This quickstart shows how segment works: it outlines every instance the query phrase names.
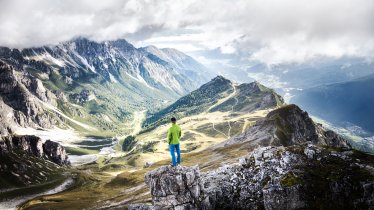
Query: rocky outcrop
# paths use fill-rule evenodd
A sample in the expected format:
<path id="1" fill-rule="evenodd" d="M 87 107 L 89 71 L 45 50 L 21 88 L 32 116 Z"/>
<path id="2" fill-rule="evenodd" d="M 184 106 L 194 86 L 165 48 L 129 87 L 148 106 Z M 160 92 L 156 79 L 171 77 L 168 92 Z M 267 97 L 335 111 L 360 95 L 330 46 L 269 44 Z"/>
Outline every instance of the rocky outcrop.
<path id="1" fill-rule="evenodd" d="M 58 143 L 48 140 L 44 143 L 39 137 L 35 136 L 30 136 L 26 135 L 24 136 L 8 136 L 0 138 L 0 154 L 3 156 L 7 155 L 7 154 L 21 151 L 27 154 L 35 156 L 39 158 L 44 158 L 49 160 L 57 164 L 62 165 L 69 165 L 70 163 L 64 147 L 63 147 Z"/>
<path id="2" fill-rule="evenodd" d="M 75 93 L 70 95 L 71 100 L 78 104 L 84 104 L 95 97 L 94 96 L 89 90 L 83 90 L 79 93 Z"/>
<path id="3" fill-rule="evenodd" d="M 200 190 L 199 180 L 201 175 L 197 166 L 188 168 L 179 166 L 175 168 L 168 166 L 163 166 L 153 171 L 149 172 L 145 175 L 145 180 L 146 184 L 150 187 L 153 200 L 153 204 L 156 206 L 160 206 L 164 208 L 193 208 L 199 202 Z"/>
<path id="4" fill-rule="evenodd" d="M 0 194 L 3 189 L 10 189 L 30 186 L 34 186 L 47 183 L 47 185 L 59 183 L 58 180 L 64 179 L 66 166 L 70 164 L 64 148 L 57 143 L 49 141 L 43 142 L 39 137 L 33 136 L 7 136 L 0 138 Z M 3 196 L 10 196 L 8 195 L 2 195 Z"/>
<path id="5" fill-rule="evenodd" d="M 65 148 L 58 143 L 54 142 L 50 140 L 47 140 L 43 145 L 43 150 L 46 156 L 51 160 L 56 163 L 60 165 L 69 164 L 69 162 L 68 157 L 66 153 Z"/>
<path id="6" fill-rule="evenodd" d="M 255 125 L 242 134 L 234 137 L 218 146 L 225 146 L 238 143 L 245 142 L 256 145 L 267 146 L 271 145 L 276 146 L 288 146 L 308 142 L 315 144 L 337 147 L 351 148 L 347 141 L 335 133 L 325 129 L 319 124 L 314 123 L 312 119 L 308 115 L 308 113 L 300 109 L 297 105 L 291 104 L 280 108 L 270 112 L 264 119 L 257 121 Z"/>
<path id="7" fill-rule="evenodd" d="M 147 173 L 145 179 L 151 191 L 153 205 L 140 204 L 130 205 L 128 209 L 373 209 L 374 199 L 374 162 L 371 157 L 354 151 L 347 151 L 339 152 L 309 144 L 286 147 L 265 147 L 256 149 L 247 156 L 241 158 L 238 164 L 228 165 L 207 173 L 200 173 L 198 167 L 185 167 L 179 166 L 175 168 L 164 166 Z"/>

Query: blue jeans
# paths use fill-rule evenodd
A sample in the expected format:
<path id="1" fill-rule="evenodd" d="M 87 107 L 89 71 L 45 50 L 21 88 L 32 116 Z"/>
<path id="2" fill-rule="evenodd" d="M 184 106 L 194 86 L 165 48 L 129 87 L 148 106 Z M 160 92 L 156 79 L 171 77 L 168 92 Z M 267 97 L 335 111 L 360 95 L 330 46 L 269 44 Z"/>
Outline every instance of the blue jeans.
<path id="1" fill-rule="evenodd" d="M 171 154 L 172 160 L 172 161 L 173 166 L 177 166 L 175 165 L 180 164 L 181 161 L 180 148 L 179 144 L 169 144 L 169 149 Z M 175 154 L 175 150 L 177 154 L 177 161 L 175 155 Z"/>

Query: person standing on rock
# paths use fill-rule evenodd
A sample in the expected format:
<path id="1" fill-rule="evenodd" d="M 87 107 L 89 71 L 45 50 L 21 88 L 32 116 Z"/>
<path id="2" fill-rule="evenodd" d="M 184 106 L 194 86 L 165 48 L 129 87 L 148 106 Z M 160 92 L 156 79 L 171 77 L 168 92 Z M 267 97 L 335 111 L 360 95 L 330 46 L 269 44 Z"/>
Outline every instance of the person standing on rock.
<path id="1" fill-rule="evenodd" d="M 178 164 L 180 164 L 181 160 L 180 150 L 180 146 L 181 128 L 176 123 L 176 118 L 172 116 L 171 121 L 172 125 L 171 126 L 168 130 L 168 137 L 169 149 L 171 154 L 172 160 L 172 164 L 174 167 Z M 175 151 L 177 154 L 177 159 L 175 156 Z"/>

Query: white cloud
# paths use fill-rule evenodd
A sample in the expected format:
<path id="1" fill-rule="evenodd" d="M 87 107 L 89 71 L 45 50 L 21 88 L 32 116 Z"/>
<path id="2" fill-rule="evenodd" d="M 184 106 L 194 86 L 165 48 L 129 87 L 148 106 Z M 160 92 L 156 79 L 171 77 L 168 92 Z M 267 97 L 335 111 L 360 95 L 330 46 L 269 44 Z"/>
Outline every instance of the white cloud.
<path id="1" fill-rule="evenodd" d="M 144 0 L 107 0 L 103 1 L 95 0 L 67 0 L 61 1 L 39 0 L 0 0 L 0 45 L 15 47 L 27 47 L 58 43 L 79 36 L 85 36 L 98 41 L 122 38 L 127 38 L 138 46 L 150 44 L 163 47 L 176 47 L 183 51 L 194 51 L 220 49 L 222 53 L 235 54 L 270 65 L 284 63 L 301 63 L 321 57 L 327 57 L 338 58 L 344 56 L 362 57 L 371 59 L 374 54 L 374 1 L 366 0 L 255 0 L 238 0 L 234 1 L 222 0 L 164 0 L 160 1 Z"/>
<path id="2" fill-rule="evenodd" d="M 221 53 L 226 54 L 232 54 L 236 52 L 236 49 L 232 46 L 228 44 L 225 45 L 220 47 L 220 49 Z"/>

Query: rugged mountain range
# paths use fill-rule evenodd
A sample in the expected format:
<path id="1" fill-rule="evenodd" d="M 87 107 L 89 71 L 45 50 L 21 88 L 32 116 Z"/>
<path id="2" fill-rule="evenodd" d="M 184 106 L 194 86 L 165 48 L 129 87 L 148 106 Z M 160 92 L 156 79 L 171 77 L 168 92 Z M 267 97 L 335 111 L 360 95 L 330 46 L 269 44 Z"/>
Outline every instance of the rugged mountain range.
<path id="1" fill-rule="evenodd" d="M 273 90 L 262 85 L 257 82 L 238 84 L 236 84 L 227 79 L 222 76 L 217 76 L 209 82 L 203 85 L 198 89 L 177 100 L 176 102 L 161 110 L 155 113 L 151 113 L 145 121 L 143 125 L 145 127 L 153 127 L 168 122 L 172 115 L 180 119 L 184 117 L 199 114 L 205 112 L 213 112 L 217 111 L 224 112 L 247 113 L 257 110 L 275 107 L 284 103 L 283 98 L 274 92 Z"/>
<path id="2" fill-rule="evenodd" d="M 211 81 L 184 97 L 174 105 L 176 111 L 183 111 L 177 122 L 183 124 L 182 155 L 188 155 L 194 152 L 200 151 L 217 143 L 222 142 L 225 138 L 233 136 L 249 128 L 250 125 L 270 111 L 278 106 L 283 105 L 283 99 L 272 90 L 263 86 L 256 82 L 248 84 L 236 84 L 228 80 L 221 76 L 218 76 Z M 117 191 L 119 186 L 123 191 L 123 181 L 118 185 L 113 184 L 116 180 L 111 181 L 109 177 L 102 172 L 108 172 L 130 168 L 140 170 L 144 167 L 152 167 L 159 160 L 164 160 L 169 157 L 166 144 L 164 140 L 166 126 L 162 125 L 152 130 L 145 130 L 139 134 L 134 136 L 129 136 L 123 140 L 122 147 L 123 151 L 119 152 L 112 156 L 101 155 L 96 162 L 74 168 L 79 171 L 81 178 L 77 177 L 76 190 L 67 196 L 73 196 L 72 203 L 59 203 L 58 205 L 82 206 L 99 205 L 104 205 L 94 197 L 103 195 L 105 194 L 89 192 L 93 186 L 98 184 L 103 187 L 94 187 L 99 191 L 104 190 L 109 198 L 113 194 L 122 194 Z M 74 99 L 79 103 L 85 103 L 82 97 L 90 94 L 85 92 L 78 95 L 74 95 Z M 57 202 L 51 202 L 46 206 L 42 202 L 35 208 L 43 208 L 48 206 L 54 206 Z M 80 197 L 88 194 L 94 196 L 92 202 Z M 89 146 L 95 145 L 95 140 L 89 140 Z M 168 119 L 168 112 L 162 118 Z M 222 161 L 218 157 L 211 160 Z M 131 186 L 134 182 L 130 181 L 127 186 Z M 50 207 L 53 209 L 62 207 Z M 121 144 L 121 140 L 117 143 Z M 228 155 L 224 153 L 220 155 Z M 75 202 L 79 200 L 79 204 Z M 103 175 L 107 177 L 100 177 Z"/>
<path id="3" fill-rule="evenodd" d="M 190 57 L 174 49 L 158 49 L 154 47 L 136 48 L 125 40 L 109 41 L 100 43 L 81 38 L 58 44 L 59 45 L 24 49 L 11 49 L 4 47 L 0 47 L 0 87 L 2 112 L 0 116 L 3 122 L 7 121 L 10 126 L 2 125 L 1 130 L 2 135 L 8 133 L 14 125 L 49 128 L 55 125 L 73 127 L 79 130 L 98 130 L 114 131 L 115 127 L 125 121 L 131 120 L 133 111 L 139 111 L 142 107 L 150 110 L 160 107 L 193 90 L 208 80 L 211 76 L 208 70 Z"/>
<path id="4" fill-rule="evenodd" d="M 163 166 L 145 174 L 145 181 L 149 188 L 152 196 L 152 205 L 146 204 L 133 204 L 128 207 L 132 210 L 161 209 L 372 209 L 374 198 L 374 163 L 371 156 L 350 149 L 350 145 L 342 138 L 333 132 L 326 130 L 311 120 L 306 112 L 294 105 L 289 105 L 273 111 L 246 132 L 223 143 L 210 152 L 216 152 L 225 147 L 232 149 L 244 147 L 250 149 L 248 154 L 239 159 L 239 163 L 224 165 L 215 170 L 200 173 L 199 166 L 188 167 L 180 166 L 174 168 L 167 166 Z M 270 132 L 266 136 L 256 134 Z"/>

